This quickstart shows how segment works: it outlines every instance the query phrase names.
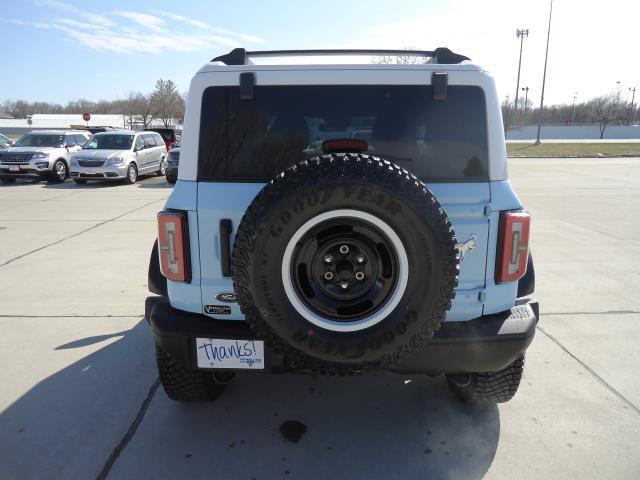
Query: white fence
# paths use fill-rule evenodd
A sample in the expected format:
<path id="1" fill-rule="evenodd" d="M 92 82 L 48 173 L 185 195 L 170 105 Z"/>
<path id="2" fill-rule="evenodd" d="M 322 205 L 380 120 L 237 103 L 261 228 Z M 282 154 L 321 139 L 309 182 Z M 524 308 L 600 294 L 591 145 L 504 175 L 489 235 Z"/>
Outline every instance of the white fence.
<path id="1" fill-rule="evenodd" d="M 563 126 L 547 126 L 543 125 L 541 128 L 541 138 L 549 140 L 552 139 L 600 139 L 599 125 Z M 604 133 L 604 139 L 640 139 L 640 125 L 635 126 L 607 126 Z M 537 135 L 537 126 L 524 126 L 522 127 L 510 127 L 506 136 L 507 140 L 535 140 Z"/>

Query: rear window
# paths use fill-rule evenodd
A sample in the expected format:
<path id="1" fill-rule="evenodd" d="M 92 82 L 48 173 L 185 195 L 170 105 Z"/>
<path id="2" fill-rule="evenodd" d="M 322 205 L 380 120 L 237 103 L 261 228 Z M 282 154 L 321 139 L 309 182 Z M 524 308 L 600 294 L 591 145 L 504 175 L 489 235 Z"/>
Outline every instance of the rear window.
<path id="1" fill-rule="evenodd" d="M 368 142 L 368 153 L 381 156 L 411 171 L 424 181 L 488 181 L 488 150 L 484 92 L 479 87 L 449 86 L 446 101 L 433 101 L 431 86 L 329 85 L 325 86 L 256 86 L 254 100 L 241 100 L 239 87 L 210 87 L 204 91 L 201 117 L 198 174 L 199 180 L 265 182 L 286 168 L 302 160 L 322 153 L 322 141 L 329 139 L 357 138 Z"/>
<path id="2" fill-rule="evenodd" d="M 150 129 L 150 131 L 152 131 L 156 132 L 161 135 L 161 136 L 165 142 L 166 141 L 172 142 L 176 140 L 176 135 L 174 130 L 172 129 Z"/>

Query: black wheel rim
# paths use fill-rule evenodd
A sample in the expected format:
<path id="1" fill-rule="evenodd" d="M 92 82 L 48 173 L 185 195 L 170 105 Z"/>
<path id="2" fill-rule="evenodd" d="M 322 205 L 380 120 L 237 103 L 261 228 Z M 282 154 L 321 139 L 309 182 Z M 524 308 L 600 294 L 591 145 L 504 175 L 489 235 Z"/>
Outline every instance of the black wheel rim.
<path id="1" fill-rule="evenodd" d="M 365 221 L 351 218 L 338 218 L 322 222 L 312 228 L 301 237 L 297 244 L 291 260 L 291 274 L 292 282 L 298 296 L 311 310 L 328 319 L 343 322 L 351 322 L 371 315 L 385 304 L 395 289 L 398 279 L 398 259 L 394 248 L 388 237 L 375 226 Z"/>

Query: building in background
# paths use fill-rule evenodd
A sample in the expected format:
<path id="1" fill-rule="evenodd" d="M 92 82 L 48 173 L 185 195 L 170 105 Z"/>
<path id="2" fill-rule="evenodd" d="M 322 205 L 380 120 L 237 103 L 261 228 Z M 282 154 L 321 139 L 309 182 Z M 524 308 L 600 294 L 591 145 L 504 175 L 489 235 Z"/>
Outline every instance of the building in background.
<path id="1" fill-rule="evenodd" d="M 101 114 L 91 115 L 91 119 L 87 122 L 83 121 L 82 114 L 35 114 L 30 117 L 22 119 L 4 118 L 0 117 L 0 133 L 15 137 L 22 135 L 32 130 L 55 129 L 81 128 L 86 126 L 93 127 L 100 127 L 107 126 L 117 128 L 130 128 L 136 130 L 143 130 L 143 123 L 134 121 L 130 122 L 128 116 L 117 114 Z M 164 123 L 159 120 L 153 119 L 148 127 L 160 128 L 164 127 Z M 179 131 L 182 130 L 182 125 L 172 121 L 172 127 Z"/>

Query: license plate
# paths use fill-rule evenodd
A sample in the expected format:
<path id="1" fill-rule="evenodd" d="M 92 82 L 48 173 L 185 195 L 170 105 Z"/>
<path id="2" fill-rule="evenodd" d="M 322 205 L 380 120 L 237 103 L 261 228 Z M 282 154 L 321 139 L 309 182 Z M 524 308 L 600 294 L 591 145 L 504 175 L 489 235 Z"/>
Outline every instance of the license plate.
<path id="1" fill-rule="evenodd" d="M 235 340 L 204 338 L 196 338 L 197 367 L 202 368 L 250 369 L 256 369 L 261 370 L 265 368 L 264 363 L 264 342 L 257 340 Z"/>
<path id="2" fill-rule="evenodd" d="M 91 169 L 87 169 L 85 173 L 90 174 L 94 174 L 95 172 L 95 170 Z"/>
<path id="3" fill-rule="evenodd" d="M 9 171 L 19 171 L 20 169 L 21 168 L 17 165 L 12 165 L 10 166 L 9 167 Z"/>

